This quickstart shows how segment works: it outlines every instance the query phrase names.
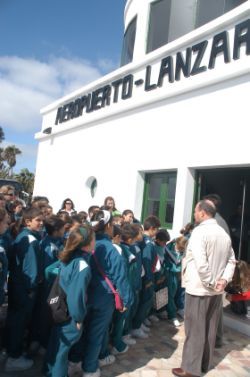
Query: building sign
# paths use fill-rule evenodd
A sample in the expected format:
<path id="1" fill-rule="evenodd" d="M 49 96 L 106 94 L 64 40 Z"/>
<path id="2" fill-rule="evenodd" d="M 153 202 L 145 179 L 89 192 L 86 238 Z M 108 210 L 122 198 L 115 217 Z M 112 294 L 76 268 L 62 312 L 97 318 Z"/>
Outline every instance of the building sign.
<path id="1" fill-rule="evenodd" d="M 146 66 L 145 71 L 140 79 L 135 79 L 133 74 L 129 74 L 80 97 L 58 108 L 56 117 L 55 124 L 60 124 L 81 116 L 85 113 L 90 113 L 110 105 L 117 102 L 131 98 L 136 87 L 143 86 L 145 92 L 151 91 L 161 87 L 167 83 L 173 83 L 180 80 L 182 76 L 186 78 L 214 69 L 216 65 L 216 59 L 222 55 L 226 64 L 239 59 L 241 47 L 245 45 L 245 51 L 246 55 L 250 55 L 250 19 L 235 25 L 234 34 L 233 46 L 230 46 L 229 39 L 229 31 L 223 31 L 215 35 L 212 40 L 211 48 L 209 47 L 208 40 L 205 40 L 185 49 L 185 51 L 176 53 L 176 60 L 170 55 L 163 58 L 160 63 L 157 80 L 153 81 L 151 75 L 152 69 L 151 65 Z M 208 60 L 203 63 L 203 58 L 208 55 Z"/>

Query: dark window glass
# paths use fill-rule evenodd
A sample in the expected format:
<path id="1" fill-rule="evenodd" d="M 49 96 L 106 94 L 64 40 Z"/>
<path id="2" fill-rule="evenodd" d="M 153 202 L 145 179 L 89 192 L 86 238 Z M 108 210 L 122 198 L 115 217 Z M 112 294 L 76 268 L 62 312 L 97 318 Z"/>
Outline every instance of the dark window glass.
<path id="1" fill-rule="evenodd" d="M 208 0 L 210 1 L 204 0 L 198 0 L 197 5 L 196 27 L 197 28 L 220 16 L 224 13 L 224 1 L 226 0 Z"/>
<path id="2" fill-rule="evenodd" d="M 225 0 L 225 13 L 233 9 L 238 6 L 247 1 L 248 0 Z"/>
<path id="3" fill-rule="evenodd" d="M 164 45 L 168 42 L 169 28 L 170 18 L 171 0 L 158 0 L 160 1 L 153 2 L 150 7 L 149 28 L 148 32 L 147 49 L 147 53 L 152 51 Z"/>
<path id="4" fill-rule="evenodd" d="M 137 17 L 135 17 L 130 23 L 127 28 L 124 36 L 122 53 L 121 62 L 121 66 L 125 65 L 131 62 L 133 59 L 134 46 L 135 42 L 136 31 Z"/>
<path id="5" fill-rule="evenodd" d="M 164 173 L 160 173 L 148 174 L 146 177 L 145 193 L 143 207 L 143 221 L 147 216 L 151 215 L 155 215 L 160 219 L 161 225 L 170 228 L 172 227 L 175 201 L 176 181 L 177 176 L 176 172 L 168 172 Z"/>

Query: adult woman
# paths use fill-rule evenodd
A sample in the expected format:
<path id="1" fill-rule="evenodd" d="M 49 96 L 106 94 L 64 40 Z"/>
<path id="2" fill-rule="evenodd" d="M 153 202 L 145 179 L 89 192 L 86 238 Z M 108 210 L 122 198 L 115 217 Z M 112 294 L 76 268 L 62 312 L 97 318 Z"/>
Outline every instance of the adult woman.
<path id="1" fill-rule="evenodd" d="M 112 216 L 121 215 L 120 211 L 118 211 L 115 205 L 115 201 L 113 197 L 109 196 L 105 198 L 104 202 L 103 209 L 108 209 L 112 214 Z"/>
<path id="2" fill-rule="evenodd" d="M 94 231 L 89 227 L 82 227 L 71 232 L 67 241 L 65 248 L 58 258 L 61 260 L 60 277 L 59 284 L 66 294 L 67 298 L 67 303 L 70 319 L 62 324 L 55 325 L 52 330 L 46 357 L 47 367 L 47 372 L 46 376 L 51 377 L 63 377 L 67 376 L 68 370 L 68 353 L 70 349 L 81 337 L 83 328 L 83 321 L 87 312 L 86 305 L 86 292 L 91 276 L 90 268 L 88 264 L 89 254 L 94 248 L 95 244 L 95 238 Z"/>
<path id="3" fill-rule="evenodd" d="M 63 212 L 65 212 L 69 214 L 71 216 L 77 214 L 76 210 L 75 210 L 73 201 L 69 198 L 66 198 L 63 202 L 61 208 L 58 213 L 59 214 Z"/>
<path id="4" fill-rule="evenodd" d="M 100 377 L 100 371 L 98 367 L 111 364 L 116 358 L 108 353 L 107 349 L 108 343 L 108 332 L 115 306 L 114 295 L 104 278 L 103 275 L 107 276 L 111 282 L 118 291 L 123 301 L 125 308 L 129 308 L 133 300 L 133 295 L 127 279 L 122 256 L 116 250 L 111 242 L 111 238 L 113 234 L 112 215 L 109 211 L 101 210 L 95 213 L 92 219 L 92 225 L 96 233 L 96 248 L 94 254 L 91 258 L 90 262 L 92 277 L 88 291 L 88 313 L 86 319 L 86 330 L 84 344 L 85 342 L 83 363 L 84 377 Z"/>

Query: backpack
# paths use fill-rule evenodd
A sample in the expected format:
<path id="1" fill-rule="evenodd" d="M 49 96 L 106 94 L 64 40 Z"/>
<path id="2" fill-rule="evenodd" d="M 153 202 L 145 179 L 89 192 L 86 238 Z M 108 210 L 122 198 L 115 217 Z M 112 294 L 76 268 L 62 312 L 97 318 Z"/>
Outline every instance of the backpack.
<path id="1" fill-rule="evenodd" d="M 47 299 L 47 303 L 49 307 L 53 322 L 56 324 L 60 324 L 65 322 L 69 320 L 71 318 L 69 314 L 66 298 L 67 298 L 66 294 L 59 284 L 60 274 L 58 274 L 55 279 L 50 291 L 49 295 Z"/>

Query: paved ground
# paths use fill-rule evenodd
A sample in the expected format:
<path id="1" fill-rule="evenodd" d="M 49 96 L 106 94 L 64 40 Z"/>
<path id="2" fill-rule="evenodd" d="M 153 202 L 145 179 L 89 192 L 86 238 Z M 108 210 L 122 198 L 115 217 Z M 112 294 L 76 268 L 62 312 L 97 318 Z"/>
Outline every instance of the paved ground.
<path id="1" fill-rule="evenodd" d="M 117 362 L 111 366 L 102 369 L 102 377 L 165 377 L 172 376 L 171 368 L 180 366 L 182 350 L 184 339 L 184 325 L 177 329 L 166 321 L 160 321 L 160 323 L 154 325 L 152 329 L 150 338 L 146 340 L 139 340 L 135 346 L 132 346 L 126 354 L 117 357 Z M 225 344 L 222 348 L 215 351 L 215 355 L 214 362 L 215 368 L 205 375 L 207 377 L 250 377 L 250 339 L 226 327 L 224 339 Z M 3 372 L 4 362 L 0 366 L 0 377 L 38 377 L 42 376 L 40 369 L 42 360 L 38 357 L 35 361 L 35 365 L 31 370 L 20 373 L 7 373 Z"/>

